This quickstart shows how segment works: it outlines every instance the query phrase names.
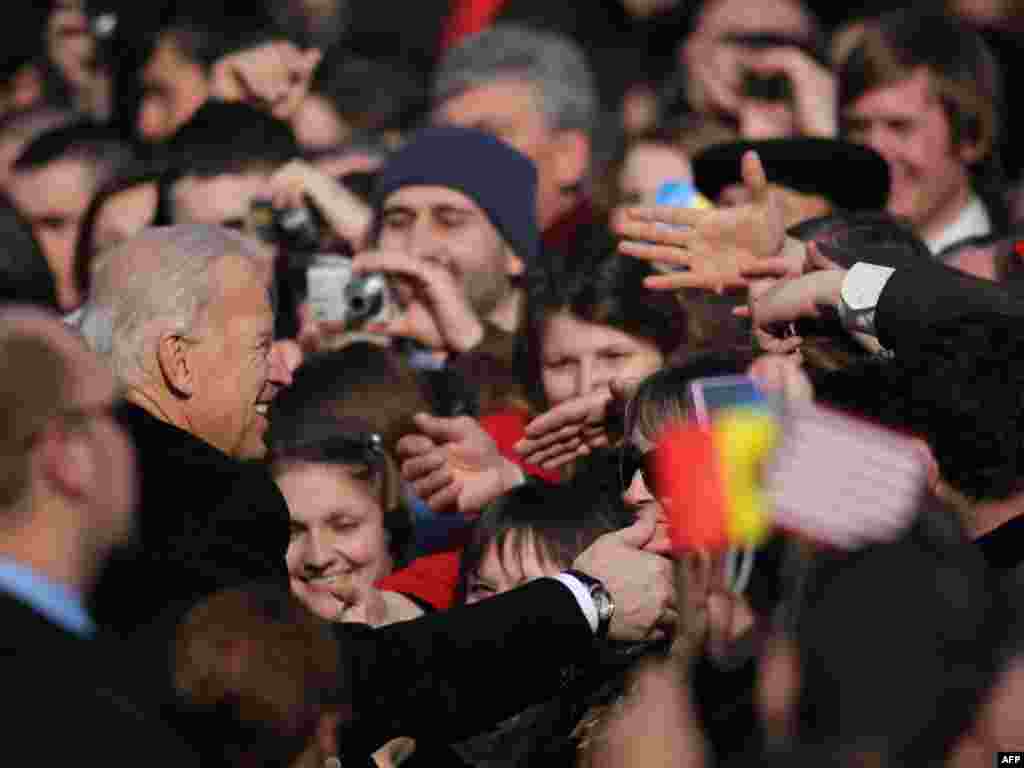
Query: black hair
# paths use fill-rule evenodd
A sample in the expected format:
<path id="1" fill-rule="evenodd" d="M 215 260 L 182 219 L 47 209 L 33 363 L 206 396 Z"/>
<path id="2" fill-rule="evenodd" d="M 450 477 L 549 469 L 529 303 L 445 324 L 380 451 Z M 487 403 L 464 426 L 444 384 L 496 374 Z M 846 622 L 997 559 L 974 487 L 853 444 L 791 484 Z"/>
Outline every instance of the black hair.
<path id="1" fill-rule="evenodd" d="M 24 66 L 41 60 L 46 56 L 45 33 L 49 11 L 45 4 L 34 2 L 21 2 L 11 5 L 7 12 L 0 36 L 0 83 L 5 83 L 17 73 Z"/>
<path id="2" fill-rule="evenodd" d="M 9 199 L 0 193 L 0 302 L 33 303 L 59 312 L 54 277 L 41 248 L 33 233 L 31 225 L 23 218 Z"/>
<path id="3" fill-rule="evenodd" d="M 404 134 L 414 129 L 428 108 L 428 88 L 425 79 L 401 61 L 389 59 L 371 59 L 353 54 L 337 46 L 329 52 L 318 68 L 311 90 L 324 97 L 355 133 L 380 134 L 390 132 Z"/>
<path id="4" fill-rule="evenodd" d="M 933 257 L 926 244 L 918 237 L 909 223 L 884 212 L 845 212 L 809 219 L 789 228 L 787 234 L 797 239 L 825 246 L 822 253 L 844 268 L 849 268 L 862 259 L 865 249 L 870 249 L 873 262 L 894 268 L 903 268 L 930 261 Z"/>
<path id="5" fill-rule="evenodd" d="M 290 126 L 259 109 L 243 103 L 229 103 L 211 100 L 206 102 L 168 141 L 163 159 L 165 166 L 180 175 L 207 178 L 225 174 L 239 174 L 258 169 L 271 171 L 300 156 L 300 149 Z"/>
<path id="6" fill-rule="evenodd" d="M 565 260 L 538 266 L 530 265 L 526 280 L 526 332 L 522 335 L 520 351 L 524 364 L 525 382 L 532 399 L 539 405 L 545 402 L 540 382 L 543 335 L 547 322 L 557 314 L 564 311 L 585 322 L 608 326 L 654 343 L 666 360 L 688 341 L 687 313 L 673 295 L 649 291 L 644 285 L 644 278 L 657 273 L 646 263 L 617 253 L 615 238 L 603 224 L 580 232 Z"/>
<path id="7" fill-rule="evenodd" d="M 532 541 L 538 555 L 559 569 L 569 568 L 577 556 L 602 534 L 618 529 L 631 522 L 630 515 L 617 494 L 604 487 L 581 478 L 562 486 L 532 481 L 518 487 L 488 505 L 474 526 L 470 541 L 463 550 L 455 603 L 464 603 L 468 597 L 469 581 L 477 572 L 490 547 L 494 546 L 504 566 L 506 541 L 513 547 L 514 557 L 521 560 L 528 542 Z"/>
<path id="8" fill-rule="evenodd" d="M 111 129 L 88 119 L 82 119 L 57 126 L 39 135 L 24 148 L 13 164 L 13 171 L 20 172 L 36 170 L 62 159 L 81 160 L 94 168 L 100 183 L 137 163 L 137 157 L 133 148 L 121 139 L 119 135 Z"/>
<path id="9" fill-rule="evenodd" d="M 159 37 L 170 35 L 186 58 L 198 64 L 208 71 L 217 60 L 232 53 L 266 43 L 276 39 L 286 39 L 289 31 L 277 23 L 266 2 L 243 0 L 177 0 L 163 20 Z"/>
<path id="10" fill-rule="evenodd" d="M 100 186 L 82 218 L 74 255 L 74 278 L 82 296 L 88 296 L 91 279 L 91 267 L 96 255 L 93 243 L 97 222 L 105 204 L 114 196 L 136 187 L 158 183 L 160 175 L 152 170 L 144 169 L 115 177 Z M 146 226 L 156 225 L 156 209 Z"/>

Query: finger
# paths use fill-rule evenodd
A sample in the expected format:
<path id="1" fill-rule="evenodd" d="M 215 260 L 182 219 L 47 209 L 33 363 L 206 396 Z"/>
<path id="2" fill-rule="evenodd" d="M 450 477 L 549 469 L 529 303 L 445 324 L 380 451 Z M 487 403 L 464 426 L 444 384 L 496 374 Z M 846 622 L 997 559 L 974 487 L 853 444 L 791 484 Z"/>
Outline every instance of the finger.
<path id="1" fill-rule="evenodd" d="M 784 277 L 790 274 L 790 266 L 786 259 L 781 257 L 768 258 L 758 259 L 742 264 L 739 269 L 740 275 L 747 278 L 770 277 Z"/>
<path id="2" fill-rule="evenodd" d="M 542 414 L 528 423 L 524 431 L 528 438 L 525 442 L 538 442 L 543 440 L 558 439 L 558 435 L 564 430 L 578 429 L 586 422 L 587 410 L 578 399 L 560 405 Z"/>
<path id="3" fill-rule="evenodd" d="M 632 548 L 641 549 L 653 538 L 657 524 L 656 505 L 650 504 L 641 507 L 638 513 L 636 521 L 630 526 L 612 534 L 618 537 L 622 543 Z"/>
<path id="4" fill-rule="evenodd" d="M 646 288 L 655 291 L 672 291 L 696 288 L 721 293 L 722 289 L 721 280 L 717 275 L 700 275 L 689 272 L 680 272 L 666 275 L 651 275 L 644 278 L 643 283 Z"/>
<path id="5" fill-rule="evenodd" d="M 426 499 L 426 503 L 431 510 L 438 513 L 452 510 L 458 506 L 458 500 L 462 490 L 461 482 L 453 482 L 448 486 Z"/>
<path id="6" fill-rule="evenodd" d="M 446 458 L 442 451 L 436 450 L 424 455 L 404 461 L 401 466 L 401 475 L 407 482 L 413 482 L 425 477 L 443 468 L 446 462 Z"/>
<path id="7" fill-rule="evenodd" d="M 769 186 L 765 171 L 757 152 L 751 150 L 743 154 L 741 164 L 743 181 L 755 202 L 764 202 L 769 192 Z"/>
<path id="8" fill-rule="evenodd" d="M 575 452 L 564 454 L 553 458 L 537 465 L 547 471 L 556 471 L 572 463 L 587 453 L 583 446 Z"/>
<path id="9" fill-rule="evenodd" d="M 630 241 L 620 241 L 618 248 L 619 253 L 645 261 L 650 261 L 678 266 L 687 267 L 691 265 L 693 255 L 691 251 L 676 246 Z"/>
<path id="10" fill-rule="evenodd" d="M 571 399 L 551 409 L 532 420 L 525 428 L 525 434 L 529 437 L 540 437 L 565 426 L 578 426 L 585 423 L 595 424 L 600 422 L 600 418 L 611 396 L 610 390 L 602 388 L 597 391 L 584 396 Z"/>
<path id="11" fill-rule="evenodd" d="M 454 476 L 445 467 L 410 484 L 417 496 L 421 498 L 428 498 L 450 485 L 454 480 Z"/>
<path id="12" fill-rule="evenodd" d="M 466 416 L 450 418 L 438 417 L 422 412 L 414 415 L 414 423 L 423 433 L 435 441 L 441 443 L 462 441 L 472 432 L 477 430 L 483 431 L 476 421 Z"/>
<path id="13" fill-rule="evenodd" d="M 643 208 L 626 208 L 615 224 L 615 232 L 623 238 L 641 241 L 654 241 L 685 246 L 698 236 L 694 228 L 710 214 L 707 210 L 662 206 L 654 206 Z"/>
<path id="14" fill-rule="evenodd" d="M 524 441 L 524 448 L 531 453 L 537 453 L 543 451 L 560 444 L 566 443 L 575 439 L 579 441 L 582 430 L 582 425 L 570 425 L 538 438 Z"/>
<path id="15" fill-rule="evenodd" d="M 837 270 L 842 268 L 836 263 L 823 255 L 817 243 L 813 241 L 809 241 L 806 246 L 808 258 L 808 263 L 812 268 L 820 270 Z"/>
<path id="16" fill-rule="evenodd" d="M 547 448 L 532 453 L 530 457 L 531 463 L 541 464 L 566 454 L 576 455 L 576 451 L 584 444 L 579 437 L 570 440 L 561 442 Z"/>
<path id="17" fill-rule="evenodd" d="M 352 266 L 355 272 L 384 272 L 395 273 L 417 278 L 422 278 L 422 263 L 406 255 L 389 252 L 376 251 L 359 254 L 353 261 Z"/>
<path id="18" fill-rule="evenodd" d="M 418 434 L 407 435 L 399 440 L 396 446 L 397 455 L 401 458 L 411 458 L 419 456 L 433 450 L 436 446 L 436 443 L 428 437 Z"/>

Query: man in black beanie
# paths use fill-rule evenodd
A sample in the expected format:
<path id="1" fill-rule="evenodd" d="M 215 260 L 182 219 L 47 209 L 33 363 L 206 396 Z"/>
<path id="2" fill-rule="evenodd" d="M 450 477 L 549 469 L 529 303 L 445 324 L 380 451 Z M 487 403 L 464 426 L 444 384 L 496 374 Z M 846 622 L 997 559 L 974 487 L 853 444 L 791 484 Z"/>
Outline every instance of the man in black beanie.
<path id="1" fill-rule="evenodd" d="M 541 244 L 535 214 L 536 172 L 532 161 L 499 140 L 478 130 L 447 126 L 426 128 L 391 158 L 381 171 L 375 198 L 373 241 L 375 249 L 358 255 L 354 266 L 360 272 L 383 272 L 392 278 L 403 311 L 395 320 L 371 330 L 414 340 L 427 349 L 438 366 L 464 360 L 471 351 L 479 364 L 486 348 L 499 369 L 511 365 L 514 336 L 519 327 L 523 300 L 520 279 L 528 263 L 535 261 Z M 489 364 L 472 366 L 487 371 L 487 378 L 502 374 Z"/>

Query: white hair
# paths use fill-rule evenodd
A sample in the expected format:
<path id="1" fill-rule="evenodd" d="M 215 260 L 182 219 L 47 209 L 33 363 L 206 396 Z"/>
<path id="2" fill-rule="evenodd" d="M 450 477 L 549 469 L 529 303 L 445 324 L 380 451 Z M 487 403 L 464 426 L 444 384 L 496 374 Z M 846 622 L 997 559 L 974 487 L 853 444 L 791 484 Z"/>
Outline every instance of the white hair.
<path id="1" fill-rule="evenodd" d="M 150 228 L 104 254 L 95 267 L 92 282 L 92 294 L 80 322 L 80 329 L 91 349 L 108 359 L 117 378 L 125 385 L 138 384 L 154 370 L 157 340 L 166 333 L 193 335 L 202 322 L 205 310 L 218 295 L 214 267 L 224 256 L 235 255 L 254 261 L 267 257 L 259 244 L 239 234 L 215 225 L 187 224 L 167 227 Z"/>

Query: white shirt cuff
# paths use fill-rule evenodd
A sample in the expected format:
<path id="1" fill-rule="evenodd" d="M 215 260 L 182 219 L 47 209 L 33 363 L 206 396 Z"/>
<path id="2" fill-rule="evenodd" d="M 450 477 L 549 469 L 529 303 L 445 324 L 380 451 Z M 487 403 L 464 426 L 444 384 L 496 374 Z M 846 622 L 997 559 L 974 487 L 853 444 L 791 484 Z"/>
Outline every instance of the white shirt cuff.
<path id="1" fill-rule="evenodd" d="M 592 596 L 587 588 L 575 577 L 566 573 L 561 573 L 553 577 L 568 588 L 576 599 L 591 628 L 592 632 L 596 633 L 598 628 L 599 620 L 598 612 Z"/>
<path id="2" fill-rule="evenodd" d="M 849 330 L 875 335 L 875 309 L 884 287 L 895 270 L 891 268 L 859 261 L 851 267 L 844 278 L 841 289 L 840 318 L 844 326 Z"/>

